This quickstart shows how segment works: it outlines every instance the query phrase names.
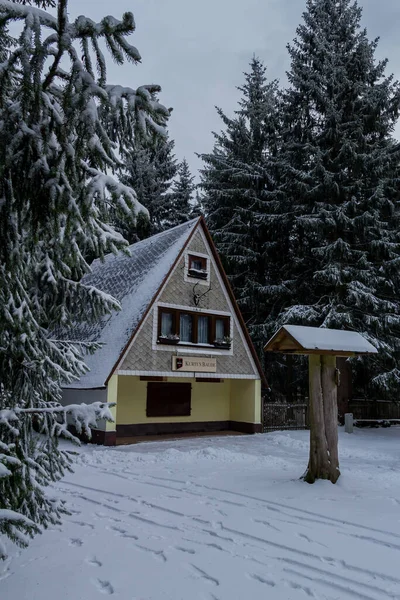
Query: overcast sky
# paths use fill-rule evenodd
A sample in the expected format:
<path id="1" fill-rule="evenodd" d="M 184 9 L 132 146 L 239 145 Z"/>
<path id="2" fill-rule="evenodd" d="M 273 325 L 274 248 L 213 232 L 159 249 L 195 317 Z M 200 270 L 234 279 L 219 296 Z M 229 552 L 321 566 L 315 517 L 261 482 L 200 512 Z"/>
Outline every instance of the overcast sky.
<path id="1" fill-rule="evenodd" d="M 174 109 L 169 128 L 171 137 L 176 143 L 176 154 L 179 160 L 186 156 L 194 175 L 202 164 L 194 153 L 211 151 L 213 143 L 212 130 L 220 130 L 221 125 L 214 106 L 220 106 L 228 115 L 234 112 L 239 95 L 235 87 L 243 83 L 243 75 L 253 54 L 259 56 L 267 66 L 269 77 L 285 81 L 285 71 L 288 67 L 287 42 L 292 40 L 307 0 L 112 0 L 69 0 L 71 17 L 83 14 L 97 21 L 107 14 L 119 17 L 127 10 L 134 13 L 137 29 L 131 40 L 142 56 L 142 62 L 139 66 L 126 65 L 122 67 L 111 64 L 108 73 L 109 82 L 137 87 L 144 84 L 156 83 L 162 86 L 161 102 Z M 399 40 L 400 0 L 360 0 L 359 4 L 363 7 L 363 24 L 367 27 L 370 38 L 381 37 L 377 56 L 389 58 L 388 73 L 393 72 L 400 80 L 400 44 Z M 400 126 L 396 132 L 400 138 Z"/>

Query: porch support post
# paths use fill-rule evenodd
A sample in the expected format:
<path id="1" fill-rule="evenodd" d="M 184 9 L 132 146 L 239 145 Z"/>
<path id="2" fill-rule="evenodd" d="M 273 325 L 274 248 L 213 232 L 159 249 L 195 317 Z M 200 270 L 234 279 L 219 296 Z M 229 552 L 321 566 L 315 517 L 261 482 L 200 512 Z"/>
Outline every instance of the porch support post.
<path id="1" fill-rule="evenodd" d="M 304 477 L 305 481 L 312 484 L 317 479 L 326 479 L 335 483 L 340 475 L 338 457 L 337 408 L 337 390 L 335 378 L 336 372 L 336 356 L 324 355 L 309 355 L 309 386 L 310 408 L 310 454 L 308 467 Z"/>

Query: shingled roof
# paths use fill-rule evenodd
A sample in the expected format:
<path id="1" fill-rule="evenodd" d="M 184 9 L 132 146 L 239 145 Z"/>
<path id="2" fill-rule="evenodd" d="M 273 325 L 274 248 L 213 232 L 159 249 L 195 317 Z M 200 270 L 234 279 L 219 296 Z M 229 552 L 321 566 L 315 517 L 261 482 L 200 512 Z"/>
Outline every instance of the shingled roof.
<path id="1" fill-rule="evenodd" d="M 197 218 L 130 246 L 130 256 L 123 253 L 107 255 L 103 261 L 97 260 L 93 262 L 91 272 L 82 279 L 82 283 L 93 286 L 117 299 L 121 305 L 121 311 L 114 311 L 95 324 L 85 325 L 76 328 L 73 340 L 98 342 L 104 345 L 92 355 L 85 357 L 85 361 L 90 370 L 77 381 L 65 387 L 86 389 L 103 387 L 149 305 L 199 222 Z"/>

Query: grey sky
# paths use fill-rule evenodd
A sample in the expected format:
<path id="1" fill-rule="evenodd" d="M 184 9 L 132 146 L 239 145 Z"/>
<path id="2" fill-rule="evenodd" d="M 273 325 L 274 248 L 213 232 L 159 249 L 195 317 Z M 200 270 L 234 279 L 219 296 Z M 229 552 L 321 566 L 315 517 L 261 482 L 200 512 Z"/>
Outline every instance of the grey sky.
<path id="1" fill-rule="evenodd" d="M 110 64 L 108 81 L 136 87 L 143 84 L 156 83 L 162 86 L 161 103 L 174 108 L 170 123 L 170 133 L 176 144 L 176 153 L 179 160 L 186 156 L 194 175 L 201 164 L 194 152 L 209 152 L 213 146 L 212 130 L 220 130 L 221 124 L 214 107 L 218 104 L 228 115 L 234 112 L 239 95 L 234 87 L 243 83 L 243 75 L 254 52 L 267 65 L 269 77 L 285 81 L 285 71 L 288 66 L 286 43 L 293 39 L 306 4 L 304 0 L 176 0 L 70 0 L 71 17 L 83 14 L 97 20 L 109 13 L 118 18 L 126 10 L 134 13 L 137 29 L 131 40 L 142 55 L 142 64 L 138 66 L 126 65 L 122 67 Z M 364 10 L 363 21 L 370 38 L 381 36 L 377 57 L 389 57 L 388 73 L 392 72 L 400 79 L 400 45 L 399 41 L 400 0 L 359 0 Z M 400 138 L 400 126 L 396 132 Z"/>

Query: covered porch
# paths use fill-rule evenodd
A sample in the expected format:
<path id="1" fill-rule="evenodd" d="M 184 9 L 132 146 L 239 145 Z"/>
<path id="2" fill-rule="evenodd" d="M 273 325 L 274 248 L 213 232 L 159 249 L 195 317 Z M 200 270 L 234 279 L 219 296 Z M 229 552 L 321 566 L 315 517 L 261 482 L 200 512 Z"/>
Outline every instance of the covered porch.
<path id="1" fill-rule="evenodd" d="M 107 423 L 107 436 L 110 445 L 118 445 L 159 438 L 163 436 L 173 437 L 228 432 L 247 434 L 262 432 L 261 415 L 261 383 L 259 379 L 231 379 L 184 377 L 162 377 L 114 374 L 108 384 L 107 402 L 115 402 L 114 413 L 115 423 Z"/>

